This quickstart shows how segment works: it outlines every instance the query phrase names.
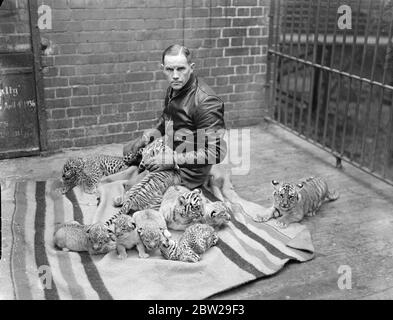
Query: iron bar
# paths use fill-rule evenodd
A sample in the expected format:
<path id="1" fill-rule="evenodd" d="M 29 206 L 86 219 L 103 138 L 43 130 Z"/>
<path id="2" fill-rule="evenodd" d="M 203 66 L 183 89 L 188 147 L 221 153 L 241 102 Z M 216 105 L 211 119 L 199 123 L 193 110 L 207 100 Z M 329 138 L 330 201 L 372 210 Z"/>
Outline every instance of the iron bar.
<path id="1" fill-rule="evenodd" d="M 271 83 L 271 68 L 273 56 L 269 53 L 267 53 L 267 59 L 266 76 L 265 87 L 265 96 L 267 104 L 269 105 L 271 97 L 269 96 L 273 93 L 270 89 Z M 269 29 L 268 44 L 268 48 L 272 47 L 273 35 L 274 29 L 275 7 L 274 0 L 270 0 L 269 19 Z"/>
<path id="2" fill-rule="evenodd" d="M 288 117 L 289 97 L 289 87 L 291 75 L 291 64 L 287 62 L 288 67 L 286 71 L 286 90 L 287 94 L 286 96 L 284 110 L 285 114 L 284 121 L 285 125 L 288 125 Z M 289 41 L 289 55 L 292 56 L 293 54 L 293 27 L 295 23 L 295 14 L 292 13 L 291 25 L 290 30 L 291 37 Z"/>
<path id="3" fill-rule="evenodd" d="M 372 171 L 376 170 L 375 169 L 375 159 L 377 152 L 377 144 L 379 140 L 379 128 L 381 117 L 383 103 L 383 99 L 385 91 L 382 87 L 378 107 L 377 124 L 375 132 L 375 136 L 372 150 L 372 157 L 370 166 Z M 386 80 L 387 70 L 389 66 L 389 60 L 392 48 L 392 39 L 393 19 L 391 19 L 389 25 L 388 37 L 390 40 L 387 46 L 385 56 L 384 64 L 383 68 L 382 83 L 385 84 Z M 384 175 L 386 171 L 385 165 L 385 161 L 383 161 L 382 175 Z M 385 152 L 389 152 L 387 148 Z"/>
<path id="4" fill-rule="evenodd" d="M 357 97 L 357 102 L 356 106 L 355 119 L 354 128 L 352 134 L 353 149 L 350 158 L 353 158 L 354 154 L 356 151 L 357 145 L 356 136 L 358 123 L 359 115 L 360 103 L 360 99 L 362 91 L 362 88 L 363 82 L 359 82 L 359 89 Z M 368 13 L 366 27 L 365 41 L 363 46 L 362 59 L 360 71 L 359 75 L 362 76 L 364 72 L 364 67 L 365 59 L 367 48 L 367 44 L 369 33 L 370 24 L 370 20 L 371 14 L 369 14 Z M 371 8 L 372 0 L 369 0 L 369 6 L 368 11 L 369 13 L 371 12 Z"/>
<path id="5" fill-rule="evenodd" d="M 286 85 L 287 83 L 286 90 L 287 92 L 285 106 L 285 124 L 288 125 L 288 116 L 289 100 L 290 82 L 291 74 L 290 69 L 291 65 L 289 63 L 288 65 L 287 75 L 286 78 L 287 78 Z M 293 56 L 293 33 L 295 17 L 296 15 L 293 13 L 292 15 L 290 31 L 291 36 L 290 40 L 289 49 L 289 55 Z M 297 65 L 297 63 L 294 64 Z"/>
<path id="6" fill-rule="evenodd" d="M 304 105 L 303 98 L 303 91 L 301 91 L 300 94 L 300 99 L 299 118 L 297 126 L 297 131 L 301 132 L 302 123 L 303 117 L 303 109 Z M 302 31 L 303 25 L 303 18 L 302 20 L 303 15 L 302 14 L 299 23 L 299 29 L 297 45 L 298 51 L 297 58 L 300 58 L 302 52 L 302 48 L 300 40 L 300 35 Z M 294 96 L 294 100 L 298 99 L 297 98 L 298 88 L 298 81 L 297 83 L 298 78 L 296 74 L 295 83 L 295 87 L 296 95 Z M 306 68 L 304 68 L 300 67 L 303 75 L 303 82 L 306 77 Z M 298 67 L 299 63 L 297 61 L 296 64 L 296 71 L 300 70 L 299 69 Z M 296 104 L 298 103 L 294 102 L 294 106 L 298 105 Z M 293 123 L 293 128 L 295 128 L 295 123 Z M 303 10 L 303 6 L 302 5 L 301 10 Z"/>
<path id="7" fill-rule="evenodd" d="M 363 166 L 364 164 L 365 159 L 364 158 L 364 154 L 366 141 L 366 137 L 368 129 L 370 113 L 371 105 L 372 94 L 374 86 L 371 86 L 370 89 L 367 106 L 365 121 L 365 126 L 363 129 L 363 133 L 361 143 L 361 158 L 360 162 Z M 378 21 L 376 45 L 374 47 L 372 66 L 370 79 L 373 80 L 375 76 L 375 70 L 377 55 L 378 54 L 379 40 L 381 28 L 381 24 L 384 6 L 383 7 L 383 2 L 379 2 L 380 4 L 380 12 Z"/>
<path id="8" fill-rule="evenodd" d="M 312 69 L 311 74 L 311 78 L 309 96 L 308 110 L 307 123 L 307 128 L 306 132 L 308 137 L 310 137 L 311 133 L 310 134 L 311 122 L 311 116 L 313 107 L 313 103 L 314 91 L 311 87 L 315 80 L 315 77 L 316 69 Z M 320 4 L 320 0 L 318 0 L 317 3 L 316 23 L 316 27 L 313 35 L 317 35 L 319 31 L 319 26 Z M 317 48 L 317 42 L 318 36 L 314 36 L 313 57 L 312 61 L 316 64 Z"/>
<path id="9" fill-rule="evenodd" d="M 326 43 L 328 30 L 329 22 L 329 15 L 331 3 L 331 0 L 328 0 L 325 29 L 324 32 L 323 47 L 322 45 L 321 65 L 322 65 L 325 59 L 326 47 Z M 314 138 L 317 142 L 318 138 L 319 120 L 320 110 L 319 96 L 316 101 L 317 101 L 317 106 L 315 123 L 314 134 Z M 320 70 L 319 75 L 317 92 L 318 91 L 319 94 L 321 92 L 321 88 L 323 75 L 323 70 Z"/>
<path id="10" fill-rule="evenodd" d="M 336 101 L 336 110 L 334 114 L 333 133 L 331 145 L 332 145 L 332 149 L 336 149 L 335 147 L 337 128 L 337 124 L 339 115 L 340 105 L 340 95 L 342 83 L 342 80 L 343 76 L 339 74 L 338 79 L 338 83 Z M 347 28 L 345 28 L 344 31 L 343 39 L 340 58 L 339 69 L 341 71 L 343 71 L 344 51 L 345 53 L 346 44 Z"/>
<path id="11" fill-rule="evenodd" d="M 386 140 L 386 150 L 383 169 L 383 177 L 386 178 L 386 167 L 388 166 L 389 162 L 389 157 L 392 156 L 393 148 L 392 140 L 393 130 L 393 92 L 392 90 L 392 95 L 390 109 L 390 117 L 388 127 L 388 136 Z"/>
<path id="12" fill-rule="evenodd" d="M 295 128 L 296 108 L 298 104 L 295 102 L 297 102 L 298 90 L 298 84 L 299 66 L 298 68 L 299 63 L 295 61 L 295 71 L 294 88 L 294 92 L 292 101 L 293 107 L 292 128 Z M 298 34 L 299 35 L 301 34 L 302 23 L 303 19 L 303 7 L 301 2 L 300 6 L 300 10 L 301 14 L 299 15 Z M 301 53 L 301 48 L 300 35 L 299 37 L 298 35 L 297 48 L 297 57 L 300 57 Z M 302 102 L 300 105 L 300 111 L 302 108 Z M 300 94 L 301 100 L 302 98 L 302 94 Z M 300 123 L 301 119 L 299 119 Z"/>
<path id="13" fill-rule="evenodd" d="M 283 75 L 284 63 L 284 59 L 280 59 L 280 66 L 279 85 L 280 95 L 279 99 L 280 101 L 282 100 L 283 84 Z M 281 121 L 281 103 L 277 105 L 278 111 L 278 121 Z M 283 18 L 281 24 L 282 22 L 282 32 L 285 33 L 286 31 L 286 22 Z M 286 43 L 285 39 L 283 42 L 280 42 L 280 46 L 282 50 L 282 52 L 284 52 Z M 286 16 L 288 9 L 287 11 L 287 6 L 284 6 L 283 12 L 283 17 L 284 17 Z M 285 12 L 284 10 L 285 8 Z"/>
<path id="14" fill-rule="evenodd" d="M 276 55 L 274 56 L 275 60 L 274 65 L 273 82 L 273 86 L 271 94 L 271 102 L 270 102 L 273 107 L 272 110 L 272 118 L 276 117 L 275 116 L 276 106 L 276 86 L 278 81 L 277 80 L 277 72 L 279 56 Z M 278 46 L 279 37 L 280 21 L 280 10 L 281 0 L 277 0 L 277 13 L 276 26 L 275 49 L 277 52 Z M 273 8 L 275 5 L 275 1 L 273 0 L 272 1 Z M 272 55 L 268 50 L 268 55 L 272 56 Z"/>
<path id="15" fill-rule="evenodd" d="M 331 80 L 331 73 L 328 73 L 328 77 L 327 86 L 328 88 L 326 102 L 326 107 L 324 121 L 324 128 L 323 133 L 322 144 L 325 145 L 326 143 L 326 137 L 328 126 L 329 105 L 330 100 L 331 88 L 331 84 L 330 86 Z M 332 67 L 334 59 L 336 44 L 337 27 L 337 23 L 334 23 L 334 27 L 333 40 L 330 59 L 330 67 Z M 339 4 L 340 0 L 337 0 L 337 4 Z M 335 22 L 338 19 L 334 19 Z M 337 16 L 338 15 L 334 16 L 337 17 Z"/>
<path id="16" fill-rule="evenodd" d="M 307 73 L 307 69 L 305 66 L 304 69 L 302 83 L 301 100 L 302 100 L 300 113 L 299 120 L 299 128 L 300 128 L 299 132 L 302 132 L 303 115 L 303 111 L 305 104 L 304 100 L 303 99 L 303 93 L 305 92 L 306 86 L 305 88 L 306 83 Z M 306 35 L 307 41 L 306 40 L 305 53 L 305 57 L 307 60 L 308 56 L 308 49 L 309 41 L 308 41 L 310 33 L 311 16 L 310 12 L 312 7 L 312 0 L 309 1 L 308 12 L 308 19 Z"/>
<path id="17" fill-rule="evenodd" d="M 347 92 L 345 109 L 344 112 L 344 118 L 343 131 L 341 145 L 341 149 L 340 153 L 342 157 L 343 156 L 345 151 L 345 140 L 347 132 L 348 111 L 349 107 L 350 96 L 353 78 L 350 77 L 348 80 L 349 80 L 349 84 Z M 361 1 L 357 2 L 359 3 L 358 7 L 355 27 L 354 40 L 352 43 L 351 59 L 349 72 L 353 75 L 354 69 L 354 65 L 356 46 L 356 42 L 358 34 L 359 24 L 359 18 L 361 11 Z"/>

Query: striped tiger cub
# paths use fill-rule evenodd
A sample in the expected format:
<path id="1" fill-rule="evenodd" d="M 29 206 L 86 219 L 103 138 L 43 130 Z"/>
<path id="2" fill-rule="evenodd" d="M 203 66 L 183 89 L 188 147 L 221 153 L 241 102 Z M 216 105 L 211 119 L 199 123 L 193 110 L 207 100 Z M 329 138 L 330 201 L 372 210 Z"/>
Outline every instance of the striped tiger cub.
<path id="1" fill-rule="evenodd" d="M 178 172 L 170 170 L 165 171 L 151 172 L 138 183 L 132 186 L 125 194 L 121 209 L 105 223 L 109 227 L 116 218 L 123 214 L 128 214 L 132 215 L 134 212 L 150 208 L 158 210 L 160 207 L 163 196 L 167 189 L 171 186 L 180 184 L 181 180 Z"/>
<path id="2" fill-rule="evenodd" d="M 202 191 L 199 189 L 190 190 L 184 186 L 179 185 L 175 186 L 171 186 L 164 194 L 159 211 L 164 218 L 169 229 L 176 230 L 185 230 L 190 225 L 196 221 L 202 219 L 205 209 L 205 201 L 202 195 Z"/>
<path id="3" fill-rule="evenodd" d="M 323 203 L 327 201 L 333 201 L 339 198 L 339 194 L 335 191 L 329 191 L 327 183 L 323 178 L 317 177 L 308 177 L 310 178 L 302 179 L 298 184 L 284 182 L 280 182 L 273 180 L 272 183 L 274 189 L 273 194 L 274 199 L 273 206 L 271 207 L 266 215 L 259 216 L 259 222 L 267 221 L 272 218 L 277 218 L 276 225 L 281 228 L 286 228 L 290 223 L 299 222 L 303 219 L 305 215 L 313 216 Z"/>
<path id="4" fill-rule="evenodd" d="M 169 229 L 176 230 L 184 230 L 189 226 L 196 223 L 200 223 L 207 224 L 217 229 L 227 225 L 231 218 L 231 209 L 222 201 L 209 202 L 203 194 L 201 190 L 197 188 L 192 190 L 189 189 L 184 186 L 179 185 L 168 188 L 163 197 L 159 212 L 164 218 Z"/>

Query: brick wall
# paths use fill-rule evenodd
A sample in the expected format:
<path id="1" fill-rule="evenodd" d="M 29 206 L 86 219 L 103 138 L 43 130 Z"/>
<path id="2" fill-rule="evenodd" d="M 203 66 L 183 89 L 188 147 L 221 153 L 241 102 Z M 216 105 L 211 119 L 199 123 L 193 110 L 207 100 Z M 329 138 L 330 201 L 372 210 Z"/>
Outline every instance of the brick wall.
<path id="1" fill-rule="evenodd" d="M 48 131 L 48 144 L 50 149 L 84 146 L 105 143 L 124 142 L 134 138 L 143 130 L 151 127 L 162 110 L 164 94 L 167 84 L 160 70 L 161 51 L 173 43 L 183 43 L 191 49 L 197 71 L 225 102 L 225 117 L 228 128 L 256 124 L 262 120 L 266 107 L 263 101 L 266 64 L 268 13 L 268 0 L 132 0 L 72 0 L 56 1 L 45 0 L 41 3 L 51 6 L 53 21 L 52 30 L 41 30 L 41 36 L 49 44 L 42 56 Z"/>
<path id="2" fill-rule="evenodd" d="M 0 52 L 21 51 L 25 51 L 31 49 L 31 42 L 29 22 L 29 16 L 27 0 L 18 0 L 18 7 L 10 1 L 4 1 L 1 7 L 0 20 Z"/>

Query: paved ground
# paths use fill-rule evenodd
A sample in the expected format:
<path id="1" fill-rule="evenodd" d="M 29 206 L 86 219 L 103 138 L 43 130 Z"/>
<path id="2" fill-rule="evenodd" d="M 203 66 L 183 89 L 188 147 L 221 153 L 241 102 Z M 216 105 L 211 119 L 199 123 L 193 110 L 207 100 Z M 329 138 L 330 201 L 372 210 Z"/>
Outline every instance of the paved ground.
<path id="1" fill-rule="evenodd" d="M 232 180 L 236 190 L 243 198 L 268 206 L 272 202 L 270 181 L 284 179 L 295 181 L 302 177 L 313 175 L 321 175 L 327 178 L 331 186 L 339 190 L 341 196 L 339 200 L 324 206 L 316 217 L 308 218 L 303 222 L 310 228 L 316 252 L 315 259 L 306 263 L 291 263 L 274 276 L 244 285 L 213 297 L 219 299 L 393 299 L 393 277 L 391 273 L 393 266 L 393 187 L 349 165 L 344 164 L 342 171 L 334 167 L 335 158 L 327 153 L 274 125 L 262 125 L 250 128 L 251 132 L 250 147 L 251 153 L 249 170 L 247 170 L 247 157 L 243 159 L 235 152 L 230 155 L 230 161 L 238 170 L 233 172 Z M 58 177 L 64 160 L 70 156 L 94 153 L 121 154 L 121 145 L 114 144 L 76 150 L 68 150 L 46 157 L 23 158 L 0 161 L 0 179 L 3 190 L 13 181 L 26 179 L 41 180 Z M 350 289 L 339 289 L 340 278 L 344 273 L 351 278 Z M 7 251 L 9 244 L 5 240 L 2 248 Z M 0 264 L 0 273 L 5 274 L 4 264 Z M 7 230 L 3 230 L 3 239 L 7 239 L 6 234 Z M 0 279 L 0 294 L 2 286 Z M 7 196 L 6 190 L 2 193 Z M 247 129 L 242 132 L 247 134 Z M 2 219 L 6 218 L 5 212 Z"/>

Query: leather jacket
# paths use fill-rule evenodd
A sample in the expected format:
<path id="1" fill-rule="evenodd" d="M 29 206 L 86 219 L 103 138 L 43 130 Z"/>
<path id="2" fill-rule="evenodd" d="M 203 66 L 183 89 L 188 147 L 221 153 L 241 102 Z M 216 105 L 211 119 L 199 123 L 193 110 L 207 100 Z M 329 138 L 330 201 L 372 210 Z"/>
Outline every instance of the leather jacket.
<path id="1" fill-rule="evenodd" d="M 178 165 L 180 168 L 180 173 L 182 180 L 182 184 L 191 189 L 201 186 L 205 182 L 208 175 L 213 164 L 220 163 L 225 157 L 227 150 L 226 144 L 223 138 L 225 132 L 224 111 L 224 103 L 205 82 L 193 74 L 191 74 L 190 78 L 184 87 L 174 94 L 173 90 L 170 86 L 167 90 L 164 102 L 164 110 L 155 128 L 163 135 L 167 136 L 169 143 L 173 150 L 177 152 Z"/>

